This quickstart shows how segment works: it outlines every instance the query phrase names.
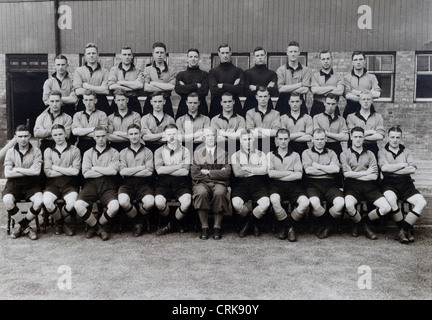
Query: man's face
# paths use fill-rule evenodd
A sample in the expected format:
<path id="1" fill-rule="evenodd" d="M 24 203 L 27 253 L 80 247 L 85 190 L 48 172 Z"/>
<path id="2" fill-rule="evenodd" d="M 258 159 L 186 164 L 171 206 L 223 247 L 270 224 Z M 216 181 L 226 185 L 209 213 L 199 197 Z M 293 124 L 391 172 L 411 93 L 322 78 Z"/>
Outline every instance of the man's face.
<path id="1" fill-rule="evenodd" d="M 233 111 L 234 105 L 234 101 L 232 96 L 222 96 L 221 99 L 221 103 L 222 107 L 225 112 L 230 113 Z"/>
<path id="2" fill-rule="evenodd" d="M 85 52 L 85 56 L 86 62 L 90 64 L 94 64 L 98 62 L 98 53 L 96 48 L 90 47 L 91 48 L 86 48 Z"/>
<path id="3" fill-rule="evenodd" d="M 194 114 L 197 112 L 199 105 L 199 101 L 198 97 L 188 97 L 186 102 L 188 109 L 189 113 Z"/>
<path id="4" fill-rule="evenodd" d="M 121 58 L 122 64 L 127 66 L 131 64 L 133 60 L 133 54 L 131 49 L 122 49 L 121 52 Z"/>
<path id="5" fill-rule="evenodd" d="M 288 46 L 287 50 L 287 54 L 289 61 L 294 62 L 298 61 L 298 58 L 300 54 L 299 47 L 295 46 Z"/>
<path id="6" fill-rule="evenodd" d="M 333 115 L 338 104 L 336 100 L 331 98 L 326 98 L 324 105 L 325 105 L 325 112 L 330 115 Z"/>
<path id="7" fill-rule="evenodd" d="M 371 107 L 373 100 L 371 95 L 367 94 L 360 94 L 360 98 L 359 102 L 362 108 L 365 109 L 369 110 Z"/>
<path id="8" fill-rule="evenodd" d="M 107 140 L 107 134 L 105 130 L 98 130 L 94 131 L 94 138 L 96 142 L 96 145 L 103 148 L 106 146 Z"/>
<path id="9" fill-rule="evenodd" d="M 64 130 L 62 129 L 53 129 L 51 133 L 51 135 L 53 139 L 57 145 L 63 145 L 66 141 L 66 135 Z"/>
<path id="10" fill-rule="evenodd" d="M 260 107 L 267 107 L 270 96 L 268 92 L 269 91 L 257 91 L 256 98 Z"/>
<path id="11" fill-rule="evenodd" d="M 313 144 L 315 148 L 315 149 L 320 151 L 324 149 L 327 139 L 325 133 L 315 133 L 313 136 Z"/>
<path id="12" fill-rule="evenodd" d="M 231 51 L 229 47 L 223 47 L 219 49 L 218 53 L 221 63 L 231 62 L 231 56 L 232 55 Z"/>
<path id="13" fill-rule="evenodd" d="M 56 95 L 50 95 L 48 100 L 51 113 L 56 113 L 60 112 L 60 110 L 62 103 L 60 96 Z"/>
<path id="14" fill-rule="evenodd" d="M 28 146 L 31 136 L 29 131 L 18 131 L 15 133 L 16 139 L 17 137 L 17 142 L 19 146 L 24 148 Z"/>
<path id="15" fill-rule="evenodd" d="M 359 131 L 356 131 L 351 134 L 352 145 L 357 148 L 361 148 L 363 144 L 364 140 L 364 133 L 363 133 Z"/>
<path id="16" fill-rule="evenodd" d="M 301 105 L 302 101 L 301 101 L 300 97 L 296 96 L 291 96 L 289 100 L 289 104 L 292 112 L 293 111 L 296 112 L 300 110 Z"/>
<path id="17" fill-rule="evenodd" d="M 288 134 L 286 133 L 279 133 L 275 140 L 276 140 L 277 145 L 282 149 L 287 149 L 290 139 Z"/>
<path id="18" fill-rule="evenodd" d="M 253 136 L 250 134 L 242 134 L 240 138 L 240 142 L 243 148 L 248 151 L 252 149 L 253 145 L 253 140 L 254 142 Z"/>
<path id="19" fill-rule="evenodd" d="M 262 65 L 266 64 L 267 60 L 267 56 L 265 51 L 264 50 L 261 50 L 254 52 L 254 59 L 255 65 Z"/>
<path id="20" fill-rule="evenodd" d="M 158 64 L 162 64 L 166 57 L 166 53 L 164 48 L 162 47 L 157 47 L 153 49 L 153 58 L 156 62 Z"/>
<path id="21" fill-rule="evenodd" d="M 166 141 L 170 143 L 173 143 L 178 140 L 178 130 L 174 128 L 169 128 L 165 130 L 165 133 Z"/>
<path id="22" fill-rule="evenodd" d="M 366 65 L 366 61 L 362 54 L 358 55 L 354 55 L 352 59 L 352 62 L 354 69 L 358 70 L 362 70 Z"/>
<path id="23" fill-rule="evenodd" d="M 204 129 L 204 132 L 205 144 L 208 148 L 212 148 L 215 146 L 216 136 L 214 132 L 212 130 L 208 129 Z"/>
<path id="24" fill-rule="evenodd" d="M 332 64 L 332 58 L 330 53 L 324 53 L 320 55 L 320 61 L 322 69 L 327 70 L 329 70 L 331 68 Z"/>
<path id="25" fill-rule="evenodd" d="M 132 128 L 127 131 L 128 138 L 131 144 L 138 144 L 140 142 L 141 136 L 140 130 L 136 128 Z"/>
<path id="26" fill-rule="evenodd" d="M 128 99 L 126 96 L 120 95 L 116 95 L 115 98 L 115 102 L 117 105 L 119 110 L 126 110 L 127 107 Z"/>
<path id="27" fill-rule="evenodd" d="M 187 55 L 187 62 L 189 67 L 194 67 L 198 66 L 199 62 L 199 55 L 198 53 L 194 51 L 190 51 Z"/>
<path id="28" fill-rule="evenodd" d="M 62 76 L 66 74 L 68 65 L 67 61 L 64 59 L 55 59 L 55 69 L 57 74 Z"/>
<path id="29" fill-rule="evenodd" d="M 83 95 L 83 102 L 87 111 L 93 111 L 95 109 L 95 105 L 97 102 L 97 100 L 95 96 L 91 95 Z"/>
<path id="30" fill-rule="evenodd" d="M 399 147 L 401 143 L 402 137 L 402 133 L 394 131 L 390 131 L 388 135 L 388 139 L 390 147 L 395 148 L 395 149 Z"/>
<path id="31" fill-rule="evenodd" d="M 157 112 L 159 112 L 163 111 L 163 107 L 165 103 L 165 100 L 162 95 L 158 95 L 151 98 L 151 105 L 153 106 L 153 110 Z"/>

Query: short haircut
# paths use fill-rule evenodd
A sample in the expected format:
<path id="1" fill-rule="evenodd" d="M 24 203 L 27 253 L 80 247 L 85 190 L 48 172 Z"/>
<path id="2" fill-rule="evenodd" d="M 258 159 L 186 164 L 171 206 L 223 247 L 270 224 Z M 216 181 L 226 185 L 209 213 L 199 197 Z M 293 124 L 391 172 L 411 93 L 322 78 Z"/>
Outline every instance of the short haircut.
<path id="1" fill-rule="evenodd" d="M 137 130 L 141 131 L 141 127 L 140 125 L 136 123 L 131 123 L 133 124 L 128 125 L 127 129 L 127 133 L 130 129 L 139 129 Z"/>
<path id="2" fill-rule="evenodd" d="M 321 52 L 320 50 L 319 57 L 320 59 L 321 57 L 321 55 L 324 54 L 330 53 L 331 58 L 332 57 L 332 53 L 328 50 L 322 50 Z"/>
<path id="3" fill-rule="evenodd" d="M 126 91 L 123 89 L 115 89 L 113 93 L 113 95 L 114 97 L 119 96 L 126 96 Z"/>
<path id="4" fill-rule="evenodd" d="M 153 50 L 158 47 L 162 47 L 166 52 L 167 49 L 165 44 L 161 42 L 155 42 L 152 47 Z"/>
<path id="5" fill-rule="evenodd" d="M 326 100 L 328 98 L 336 100 L 336 102 L 339 102 L 340 98 L 340 96 L 330 93 L 326 96 Z"/>
<path id="6" fill-rule="evenodd" d="M 190 48 L 187 52 L 187 53 L 192 52 L 196 52 L 199 56 L 200 54 L 200 53 L 198 49 L 194 48 Z"/>
<path id="7" fill-rule="evenodd" d="M 83 96 L 86 95 L 86 96 L 91 95 L 96 98 L 96 93 L 94 91 L 90 90 L 85 90 L 83 94 Z"/>
<path id="8" fill-rule="evenodd" d="M 301 100 L 301 94 L 297 92 L 292 92 L 290 96 L 290 98 L 293 97 L 299 97 Z"/>
<path id="9" fill-rule="evenodd" d="M 296 41 L 291 41 L 290 43 L 289 41 L 288 47 L 293 46 L 300 47 L 299 43 Z"/>
<path id="10" fill-rule="evenodd" d="M 50 91 L 48 96 L 53 96 L 51 95 L 58 96 L 59 96 L 61 100 L 62 96 L 62 92 L 58 90 L 53 90 L 51 91 Z"/>
<path id="11" fill-rule="evenodd" d="M 258 86 L 257 90 L 257 94 L 259 92 L 269 92 L 267 87 L 263 86 Z"/>
<path id="12" fill-rule="evenodd" d="M 15 134 L 17 132 L 25 131 L 28 131 L 31 135 L 31 132 L 28 126 L 26 125 L 18 125 L 15 130 Z"/>
<path id="13" fill-rule="evenodd" d="M 254 53 L 258 51 L 262 51 L 261 50 L 265 52 L 266 54 L 266 51 L 263 47 L 259 46 L 258 46 L 253 50 L 253 54 Z"/>
<path id="14" fill-rule="evenodd" d="M 133 52 L 131 47 L 129 46 L 125 46 L 120 49 L 122 50 L 131 50 Z"/>
<path id="15" fill-rule="evenodd" d="M 68 60 L 66 56 L 62 54 L 57 55 L 54 59 L 54 61 L 58 59 L 66 60 L 67 63 L 68 61 Z"/>
<path id="16" fill-rule="evenodd" d="M 360 96 L 363 95 L 368 95 L 372 97 L 373 97 L 373 95 L 371 91 L 369 90 L 363 90 L 362 92 L 361 90 Z"/>
<path id="17" fill-rule="evenodd" d="M 391 127 L 388 131 L 388 133 L 393 132 L 397 132 L 402 134 L 402 130 L 399 125 L 398 125 Z"/>
<path id="18" fill-rule="evenodd" d="M 358 126 L 355 127 L 351 129 L 351 134 L 353 134 L 355 132 L 362 132 L 364 136 L 364 132 L 365 132 L 363 128 Z"/>
<path id="19" fill-rule="evenodd" d="M 315 134 L 319 134 L 324 133 L 322 134 L 326 135 L 326 133 L 325 129 L 321 128 L 318 128 L 314 129 L 313 133 L 313 137 Z"/>
<path id="20" fill-rule="evenodd" d="M 218 51 L 219 53 L 221 48 L 225 48 L 228 47 L 230 52 L 232 51 L 231 47 L 229 46 L 231 45 L 229 45 L 225 43 L 223 44 L 222 44 L 218 47 Z"/>
<path id="21" fill-rule="evenodd" d="M 107 129 L 104 127 L 99 125 L 94 128 L 94 132 L 97 131 L 103 131 L 107 132 Z"/>
<path id="22" fill-rule="evenodd" d="M 162 91 L 156 91 L 152 93 L 150 97 L 151 97 L 151 99 L 154 97 L 160 96 L 164 96 L 163 95 Z"/>
<path id="23" fill-rule="evenodd" d="M 198 98 L 199 101 L 200 99 L 199 95 L 195 92 L 193 92 L 191 93 L 187 96 L 187 100 L 189 98 Z"/>
<path id="24" fill-rule="evenodd" d="M 288 134 L 288 137 L 290 137 L 290 133 L 289 130 L 288 130 L 284 128 L 279 128 L 281 129 L 278 129 L 276 133 L 276 137 L 277 137 L 281 134 Z"/>
<path id="25" fill-rule="evenodd" d="M 98 47 L 95 43 L 91 42 L 87 43 L 85 46 L 85 50 L 89 48 L 95 48 L 98 53 Z"/>
<path id="26" fill-rule="evenodd" d="M 351 58 L 353 61 L 354 56 L 358 55 L 362 55 L 364 59 L 366 58 L 365 53 L 360 51 L 353 51 Z"/>
<path id="27" fill-rule="evenodd" d="M 174 129 L 178 130 L 178 128 L 176 124 L 170 123 L 172 124 L 169 124 L 164 127 L 164 131 L 168 130 L 169 129 Z"/>
<path id="28" fill-rule="evenodd" d="M 245 135 L 249 135 L 253 136 L 252 130 L 247 128 L 246 129 L 242 129 L 240 132 L 240 137 Z"/>
<path id="29" fill-rule="evenodd" d="M 204 132 L 207 130 L 211 131 L 214 135 L 217 135 L 217 129 L 213 127 L 209 126 L 208 126 L 204 128 Z"/>
<path id="30" fill-rule="evenodd" d="M 226 96 L 233 97 L 233 94 L 229 92 L 224 92 L 221 96 L 221 97 Z"/>
<path id="31" fill-rule="evenodd" d="M 65 127 L 63 125 L 59 124 L 54 124 L 51 128 L 51 132 L 56 129 L 60 129 L 64 131 L 65 132 L 66 132 Z"/>

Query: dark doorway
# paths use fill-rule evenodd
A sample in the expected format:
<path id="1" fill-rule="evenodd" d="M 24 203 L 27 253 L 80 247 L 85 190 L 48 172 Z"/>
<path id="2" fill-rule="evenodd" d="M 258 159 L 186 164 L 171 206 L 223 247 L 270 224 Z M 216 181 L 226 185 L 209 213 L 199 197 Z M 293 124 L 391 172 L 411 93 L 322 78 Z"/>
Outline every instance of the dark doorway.
<path id="1" fill-rule="evenodd" d="M 10 55 L 8 59 L 7 83 L 8 89 L 8 132 L 9 138 L 12 138 L 15 127 L 21 124 L 28 124 L 32 132 L 38 115 L 46 108 L 42 100 L 43 85 L 48 76 L 47 55 Z"/>

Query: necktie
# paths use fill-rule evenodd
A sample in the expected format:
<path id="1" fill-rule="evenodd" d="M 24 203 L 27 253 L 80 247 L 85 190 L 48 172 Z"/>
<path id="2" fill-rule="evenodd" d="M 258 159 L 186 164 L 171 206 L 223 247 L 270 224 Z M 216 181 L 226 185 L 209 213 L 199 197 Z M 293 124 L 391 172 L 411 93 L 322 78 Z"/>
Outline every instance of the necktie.
<path id="1" fill-rule="evenodd" d="M 209 154 L 210 158 L 209 156 L 210 160 L 210 164 L 213 164 L 214 162 L 214 158 L 213 151 L 211 150 L 209 150 Z"/>

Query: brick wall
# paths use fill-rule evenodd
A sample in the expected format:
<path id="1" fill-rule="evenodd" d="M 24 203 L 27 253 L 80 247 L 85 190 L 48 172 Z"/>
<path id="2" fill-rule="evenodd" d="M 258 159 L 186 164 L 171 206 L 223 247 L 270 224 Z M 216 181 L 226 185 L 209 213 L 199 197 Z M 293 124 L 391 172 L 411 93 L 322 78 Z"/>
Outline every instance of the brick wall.
<path id="1" fill-rule="evenodd" d="M 395 90 L 394 102 L 375 102 L 376 109 L 383 114 L 385 128 L 387 129 L 394 125 L 400 124 L 404 132 L 404 143 L 411 148 L 417 159 L 425 160 L 429 160 L 432 151 L 430 122 L 432 121 L 432 102 L 428 102 L 414 103 L 414 96 L 415 74 L 415 52 L 411 51 L 401 51 L 396 53 Z M 7 138 L 6 85 L 5 55 L 0 53 L 0 146 L 4 145 Z M 351 52 L 333 52 L 334 70 L 345 74 L 351 71 Z M 186 68 L 186 53 L 169 53 L 169 60 L 170 66 L 174 66 L 179 72 Z M 318 52 L 308 52 L 308 66 L 314 70 L 319 70 Z M 211 67 L 211 53 L 201 53 L 200 67 L 207 72 Z M 66 54 L 69 61 L 69 70 L 72 75 L 74 71 L 79 65 L 79 54 Z M 49 54 L 49 74 L 54 73 L 54 54 Z M 172 100 L 175 107 L 178 104 L 179 96 L 173 92 Z M 307 97 L 308 106 L 312 105 L 312 94 L 309 93 Z M 340 107 L 343 112 L 346 101 L 342 98 L 340 103 Z M 115 63 L 119 63 L 120 59 L 117 54 Z M 251 54 L 251 65 L 253 65 L 253 60 Z M 207 97 L 208 101 L 210 100 L 210 93 Z"/>

